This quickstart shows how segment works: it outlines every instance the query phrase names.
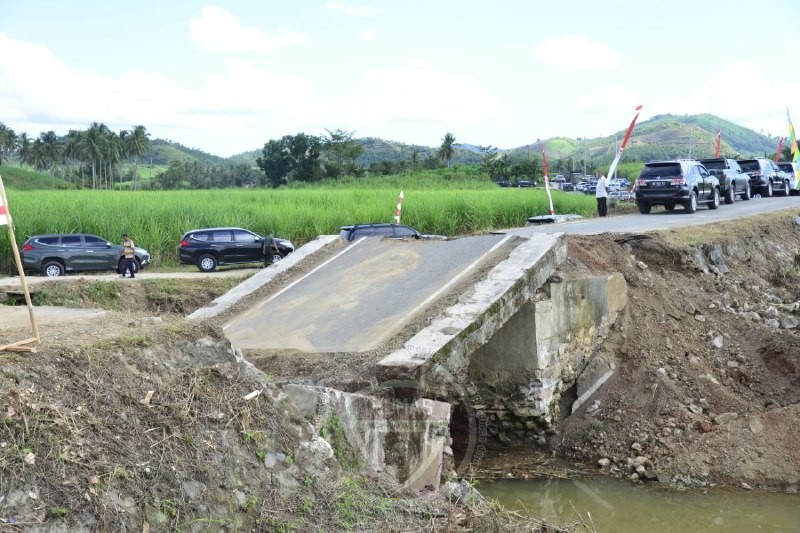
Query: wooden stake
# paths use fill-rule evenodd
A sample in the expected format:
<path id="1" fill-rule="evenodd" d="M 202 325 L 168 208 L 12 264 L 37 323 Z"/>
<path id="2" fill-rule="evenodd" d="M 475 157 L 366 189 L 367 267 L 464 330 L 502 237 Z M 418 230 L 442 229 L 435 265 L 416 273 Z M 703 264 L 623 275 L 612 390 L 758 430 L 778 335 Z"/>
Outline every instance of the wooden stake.
<path id="1" fill-rule="evenodd" d="M 15 260 L 29 313 L 32 329 L 36 342 L 40 342 L 40 337 L 38 329 L 38 325 L 34 316 L 33 307 L 19 251 L 16 243 L 13 225 L 13 221 L 10 211 L 1 176 L 0 177 L 0 205 L 6 206 L 7 225 L 11 244 Z"/>

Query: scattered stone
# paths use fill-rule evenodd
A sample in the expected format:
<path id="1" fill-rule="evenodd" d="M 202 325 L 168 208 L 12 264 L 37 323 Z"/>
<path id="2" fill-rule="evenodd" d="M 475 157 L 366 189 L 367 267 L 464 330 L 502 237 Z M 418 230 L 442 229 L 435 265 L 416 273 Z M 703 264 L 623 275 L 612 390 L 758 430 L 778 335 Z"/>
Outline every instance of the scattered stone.
<path id="1" fill-rule="evenodd" d="M 711 341 L 711 346 L 716 349 L 721 349 L 723 346 L 723 340 L 724 340 L 722 335 L 716 335 Z"/>
<path id="2" fill-rule="evenodd" d="M 696 313 L 697 311 L 696 307 L 691 303 L 687 303 L 684 309 L 686 313 L 692 315 Z"/>
<path id="3" fill-rule="evenodd" d="M 777 319 L 769 319 L 764 322 L 766 326 L 777 329 L 780 328 L 780 321 Z"/>
<path id="4" fill-rule="evenodd" d="M 637 261 L 636 265 L 639 269 L 644 270 L 648 269 L 648 265 L 641 261 Z"/>
<path id="5" fill-rule="evenodd" d="M 780 323 L 780 327 L 783 329 L 793 329 L 797 328 L 800 324 L 795 318 L 791 317 L 783 317 L 779 319 Z"/>
<path id="6" fill-rule="evenodd" d="M 740 366 L 738 361 L 737 361 L 730 360 L 726 362 L 726 366 L 729 368 L 737 368 Z"/>
<path id="7" fill-rule="evenodd" d="M 749 428 L 752 433 L 757 435 L 763 432 L 764 428 L 763 423 L 758 419 L 754 418 L 749 420 Z"/>
<path id="8" fill-rule="evenodd" d="M 708 433 L 712 431 L 713 427 L 711 422 L 707 420 L 698 420 L 693 424 L 696 430 L 702 433 Z"/>
<path id="9" fill-rule="evenodd" d="M 703 413 L 703 408 L 692 403 L 691 402 L 688 406 L 687 404 L 687 409 L 694 414 L 699 415 Z"/>
<path id="10" fill-rule="evenodd" d="M 741 482 L 741 487 L 746 490 L 752 490 L 752 488 L 749 484 L 745 482 Z"/>
<path id="11" fill-rule="evenodd" d="M 638 451 L 641 451 L 642 449 L 642 448 L 640 444 L 641 443 L 635 442 L 631 445 L 631 449 Z"/>
<path id="12" fill-rule="evenodd" d="M 700 314 L 695 314 L 694 317 L 695 320 L 699 322 L 703 323 L 706 321 L 706 317 L 704 315 Z"/>
<path id="13" fill-rule="evenodd" d="M 602 458 L 598 460 L 598 464 L 599 466 L 604 468 L 609 466 L 611 463 L 610 459 L 606 458 Z"/>
<path id="14" fill-rule="evenodd" d="M 732 412 L 725 412 L 727 413 L 722 413 L 718 415 L 714 418 L 714 422 L 719 425 L 723 425 L 738 418 L 738 413 Z"/>

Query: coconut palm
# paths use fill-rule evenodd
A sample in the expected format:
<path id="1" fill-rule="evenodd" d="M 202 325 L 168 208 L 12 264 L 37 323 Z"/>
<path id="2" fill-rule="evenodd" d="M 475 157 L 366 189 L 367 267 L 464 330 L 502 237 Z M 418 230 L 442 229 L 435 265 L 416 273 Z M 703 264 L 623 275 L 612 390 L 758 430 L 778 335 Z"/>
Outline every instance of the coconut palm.
<path id="1" fill-rule="evenodd" d="M 81 136 L 79 148 L 81 159 L 90 163 L 92 176 L 92 188 L 96 189 L 98 186 L 97 174 L 98 168 L 102 163 L 104 154 L 106 149 L 105 146 L 107 141 L 105 137 L 105 133 L 108 129 L 105 125 L 95 122 L 93 122 L 85 133 Z"/>
<path id="2" fill-rule="evenodd" d="M 138 169 L 139 157 L 149 152 L 150 148 L 149 133 L 144 126 L 138 125 L 133 127 L 133 131 L 127 131 L 121 132 L 121 137 L 123 141 L 126 156 L 134 158 L 133 177 L 132 189 L 136 189 L 138 177 Z"/>
<path id="3" fill-rule="evenodd" d="M 447 167 L 450 168 L 450 163 L 455 153 L 455 147 L 454 147 L 456 139 L 452 133 L 449 132 L 445 134 L 442 140 L 442 144 L 439 149 L 438 154 L 439 159 L 447 162 Z"/>
<path id="4" fill-rule="evenodd" d="M 17 144 L 17 136 L 15 132 L 4 124 L 0 122 L 0 165 L 15 151 Z"/>

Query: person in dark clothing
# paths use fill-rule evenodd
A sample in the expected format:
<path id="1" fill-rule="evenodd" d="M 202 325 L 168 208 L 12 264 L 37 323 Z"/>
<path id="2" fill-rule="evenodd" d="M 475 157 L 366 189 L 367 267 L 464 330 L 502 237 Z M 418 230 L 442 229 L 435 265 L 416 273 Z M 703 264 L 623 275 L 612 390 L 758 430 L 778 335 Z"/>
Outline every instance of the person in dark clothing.
<path id="1" fill-rule="evenodd" d="M 126 273 L 130 272 L 130 278 L 135 278 L 135 250 L 133 240 L 126 234 L 122 234 L 123 244 L 122 242 L 124 258 L 123 265 L 121 277 L 126 277 Z"/>
<path id="2" fill-rule="evenodd" d="M 275 254 L 280 254 L 276 243 L 273 234 L 270 234 L 266 236 L 262 245 L 262 250 L 264 262 L 264 268 L 273 263 L 273 259 Z"/>

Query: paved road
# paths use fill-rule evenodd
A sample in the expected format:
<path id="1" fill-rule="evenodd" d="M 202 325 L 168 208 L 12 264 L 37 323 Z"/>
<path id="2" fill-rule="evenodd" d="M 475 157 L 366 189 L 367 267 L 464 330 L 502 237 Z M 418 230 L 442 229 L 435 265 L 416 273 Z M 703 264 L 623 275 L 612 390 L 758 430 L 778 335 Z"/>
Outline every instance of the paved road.
<path id="1" fill-rule="evenodd" d="M 238 349 L 294 349 L 309 352 L 350 352 L 370 350 L 390 338 L 450 286 L 471 272 L 486 259 L 491 250 L 509 240 L 509 236 L 483 235 L 447 241 L 399 241 L 371 238 L 354 242 L 341 253 L 311 272 L 302 280 L 232 319 L 224 328 L 226 335 Z"/>
<path id="2" fill-rule="evenodd" d="M 737 201 L 733 204 L 727 205 L 723 204 L 717 210 L 710 210 L 703 205 L 693 214 L 686 214 L 681 207 L 669 212 L 657 207 L 651 214 L 643 215 L 639 213 L 602 218 L 591 218 L 559 223 L 530 226 L 506 230 L 507 233 L 525 236 L 535 233 L 565 233 L 591 235 L 609 232 L 616 233 L 632 233 L 672 229 L 680 227 L 705 224 L 723 220 L 729 220 L 754 216 L 760 213 L 793 208 L 800 208 L 800 196 L 752 199 L 747 201 Z"/>

